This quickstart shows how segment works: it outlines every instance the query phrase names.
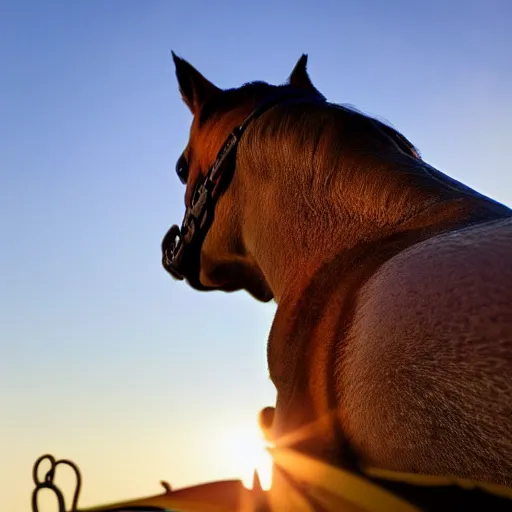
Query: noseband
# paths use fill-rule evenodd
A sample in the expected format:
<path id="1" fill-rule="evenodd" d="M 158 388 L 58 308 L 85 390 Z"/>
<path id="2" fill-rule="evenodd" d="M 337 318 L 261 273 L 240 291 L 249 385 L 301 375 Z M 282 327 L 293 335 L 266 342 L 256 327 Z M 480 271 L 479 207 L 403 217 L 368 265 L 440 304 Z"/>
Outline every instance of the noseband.
<path id="1" fill-rule="evenodd" d="M 213 220 L 215 206 L 219 197 L 227 185 L 235 167 L 235 155 L 242 136 L 250 123 L 267 111 L 278 104 L 288 104 L 304 102 L 325 102 L 322 96 L 287 88 L 264 100 L 243 122 L 231 132 L 222 146 L 215 161 L 201 183 L 197 186 L 190 205 L 186 210 L 181 228 L 177 225 L 173 225 L 166 234 L 162 242 L 162 263 L 164 267 L 175 279 L 180 280 L 193 277 L 189 272 L 199 268 L 199 258 L 202 244 L 210 226 Z M 195 276 L 194 281 L 195 288 L 208 289 L 199 283 L 199 276 Z"/>

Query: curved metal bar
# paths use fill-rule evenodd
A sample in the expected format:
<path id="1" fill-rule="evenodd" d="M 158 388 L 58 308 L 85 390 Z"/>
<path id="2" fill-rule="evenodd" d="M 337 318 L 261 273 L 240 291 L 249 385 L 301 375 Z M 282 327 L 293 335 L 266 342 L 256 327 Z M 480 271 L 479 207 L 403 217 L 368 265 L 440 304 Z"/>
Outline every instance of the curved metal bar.
<path id="1" fill-rule="evenodd" d="M 66 459 L 56 460 L 51 454 L 45 454 L 37 459 L 33 468 L 33 478 L 35 485 L 32 495 L 32 512 L 40 512 L 38 506 L 37 497 L 40 490 L 45 489 L 51 489 L 55 494 L 58 501 L 58 512 L 66 512 L 64 496 L 61 490 L 55 485 L 54 481 L 56 470 L 59 465 L 65 465 L 70 467 L 75 474 L 76 480 L 75 490 L 73 496 L 70 512 L 77 512 L 78 500 L 81 488 L 82 480 L 80 472 L 78 468 L 72 461 Z M 50 462 L 50 467 L 44 476 L 43 480 L 39 480 L 39 469 L 41 465 L 46 459 Z"/>
<path id="2" fill-rule="evenodd" d="M 52 468 L 55 464 L 55 459 L 52 455 L 48 454 L 47 454 L 40 456 L 36 461 L 33 467 L 33 479 L 36 486 L 42 483 L 44 483 L 43 482 L 39 480 L 38 475 L 39 466 L 40 466 L 42 462 L 46 459 L 48 459 Z M 45 481 L 46 479 L 46 474 L 45 476 Z"/>
<path id="3" fill-rule="evenodd" d="M 54 492 L 57 497 L 58 503 L 58 512 L 66 512 L 65 507 L 65 503 L 64 498 L 61 491 L 53 483 L 47 482 L 42 482 L 37 485 L 35 490 L 33 491 L 32 498 L 32 512 L 39 512 L 39 509 L 37 500 L 37 496 L 40 490 L 46 488 L 50 489 Z"/>

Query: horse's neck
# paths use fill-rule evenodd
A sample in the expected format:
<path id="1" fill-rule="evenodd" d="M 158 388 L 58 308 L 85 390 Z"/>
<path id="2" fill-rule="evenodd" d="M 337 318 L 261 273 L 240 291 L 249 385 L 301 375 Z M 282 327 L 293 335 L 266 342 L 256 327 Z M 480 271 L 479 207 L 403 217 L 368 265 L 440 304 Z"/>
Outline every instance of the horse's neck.
<path id="1" fill-rule="evenodd" d="M 347 254 L 347 262 L 351 259 L 350 254 L 364 247 L 378 248 L 378 241 L 392 237 L 406 237 L 397 247 L 411 245 L 420 239 L 475 222 L 510 215 L 509 209 L 462 186 L 459 191 L 452 181 L 443 184 L 442 174 L 436 175 L 426 188 L 419 189 L 413 179 L 410 187 L 393 184 L 384 165 L 375 173 L 382 175 L 382 183 L 364 185 L 364 173 L 358 173 L 352 188 L 347 184 L 338 187 L 335 182 L 322 195 L 313 183 L 323 178 L 285 177 L 288 169 L 273 169 L 272 176 L 263 183 L 257 173 L 251 172 L 244 185 L 251 193 L 250 200 L 245 201 L 244 230 L 245 244 L 261 268 L 278 304 L 285 293 L 289 296 L 299 292 L 325 263 L 343 253 Z M 366 193 L 364 200 L 359 200 L 358 194 Z"/>

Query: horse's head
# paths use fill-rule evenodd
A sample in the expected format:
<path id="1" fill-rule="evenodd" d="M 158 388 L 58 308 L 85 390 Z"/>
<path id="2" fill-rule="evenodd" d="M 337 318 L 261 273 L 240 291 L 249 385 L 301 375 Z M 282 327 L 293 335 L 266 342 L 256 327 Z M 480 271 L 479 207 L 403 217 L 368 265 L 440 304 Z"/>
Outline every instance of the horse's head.
<path id="1" fill-rule="evenodd" d="M 260 301 L 269 301 L 274 297 L 265 276 L 246 244 L 244 228 L 244 205 L 251 201 L 250 192 L 244 186 L 243 177 L 238 174 L 238 154 L 244 151 L 244 129 L 250 130 L 253 120 L 276 103 L 307 95 L 324 99 L 311 83 L 306 70 L 307 59 L 305 55 L 300 58 L 285 85 L 275 86 L 260 82 L 251 83 L 235 89 L 222 90 L 207 79 L 190 64 L 173 53 L 176 75 L 182 98 L 193 116 L 188 144 L 176 164 L 176 171 L 180 180 L 186 185 L 185 200 L 187 211 L 181 230 L 175 225 L 164 238 L 162 245 L 164 267 L 177 278 L 185 278 L 194 289 L 232 291 L 244 289 Z M 217 168 L 212 178 L 212 166 Z M 242 132 L 236 131 L 242 124 Z M 235 138 L 229 138 L 235 130 Z"/>

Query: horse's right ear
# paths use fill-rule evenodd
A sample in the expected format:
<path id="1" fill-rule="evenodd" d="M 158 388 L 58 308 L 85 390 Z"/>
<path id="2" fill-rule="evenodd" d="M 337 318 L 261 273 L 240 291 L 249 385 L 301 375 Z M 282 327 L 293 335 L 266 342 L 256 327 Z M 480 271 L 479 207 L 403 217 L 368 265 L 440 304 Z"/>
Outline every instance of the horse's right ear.
<path id="1" fill-rule="evenodd" d="M 298 61 L 295 66 L 290 76 L 288 81 L 290 85 L 319 93 L 319 92 L 314 86 L 308 75 L 306 67 L 307 67 L 307 55 L 303 54 Z"/>
<path id="2" fill-rule="evenodd" d="M 194 116 L 197 113 L 207 100 L 222 90 L 208 80 L 190 64 L 185 60 L 179 57 L 172 51 L 172 56 L 175 66 L 176 77 L 183 100 Z"/>

